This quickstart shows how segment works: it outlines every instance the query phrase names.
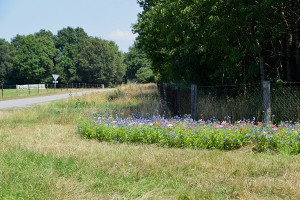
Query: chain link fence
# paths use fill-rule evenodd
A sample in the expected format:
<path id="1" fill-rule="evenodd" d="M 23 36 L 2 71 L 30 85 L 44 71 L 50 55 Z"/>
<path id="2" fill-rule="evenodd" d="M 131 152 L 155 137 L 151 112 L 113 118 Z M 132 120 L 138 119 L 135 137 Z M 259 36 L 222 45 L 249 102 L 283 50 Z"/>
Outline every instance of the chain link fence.
<path id="1" fill-rule="evenodd" d="M 270 92 L 264 94 L 260 84 L 225 86 L 217 86 L 209 87 L 197 86 L 196 97 L 193 97 L 191 87 L 165 84 L 158 84 L 158 88 L 161 97 L 166 103 L 171 112 L 175 115 L 183 116 L 183 115 L 192 113 L 192 98 L 196 98 L 195 101 L 196 105 L 194 106 L 196 109 L 194 119 L 213 120 L 225 120 L 229 121 L 246 120 L 251 120 L 260 121 L 271 120 L 275 123 L 278 123 L 282 121 L 300 121 L 300 83 L 281 83 L 279 84 L 270 84 Z M 264 111 L 266 109 L 264 99 L 267 96 L 270 100 L 269 104 L 270 104 L 271 115 L 268 120 Z"/>
<path id="2" fill-rule="evenodd" d="M 273 83 L 275 84 L 271 84 L 271 107 L 272 119 L 276 121 L 300 121 L 300 83 Z"/>
<path id="3" fill-rule="evenodd" d="M 239 85 L 235 86 L 227 86 L 205 87 L 198 87 L 197 104 L 197 112 L 196 119 L 214 119 L 231 121 L 242 120 L 244 119 L 249 120 L 257 120 L 261 121 L 263 117 L 262 95 L 260 85 Z"/>

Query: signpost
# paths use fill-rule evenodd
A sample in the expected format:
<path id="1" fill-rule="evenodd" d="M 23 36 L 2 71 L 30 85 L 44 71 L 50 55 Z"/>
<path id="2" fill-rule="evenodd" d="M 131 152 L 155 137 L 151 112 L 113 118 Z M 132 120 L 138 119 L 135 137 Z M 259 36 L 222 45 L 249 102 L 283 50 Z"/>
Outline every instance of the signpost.
<path id="1" fill-rule="evenodd" d="M 59 82 L 57 80 L 59 76 L 58 74 L 52 74 L 54 81 L 53 80 L 54 86 L 55 90 L 56 88 L 56 84 Z"/>

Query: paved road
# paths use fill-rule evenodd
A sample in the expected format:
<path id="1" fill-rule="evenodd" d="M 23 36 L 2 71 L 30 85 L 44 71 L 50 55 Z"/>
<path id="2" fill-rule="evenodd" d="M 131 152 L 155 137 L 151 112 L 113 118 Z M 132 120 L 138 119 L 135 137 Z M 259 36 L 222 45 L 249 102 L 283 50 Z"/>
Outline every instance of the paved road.
<path id="1" fill-rule="evenodd" d="M 0 101 L 0 110 L 2 109 L 6 109 L 18 107 L 25 107 L 29 106 L 33 104 L 46 102 L 56 100 L 69 98 L 70 97 L 70 93 L 65 93 L 67 94 L 61 94 L 48 96 L 29 98 L 19 99 L 3 101 Z M 114 89 L 102 89 L 100 90 L 87 91 L 79 92 L 72 92 L 72 96 L 80 96 L 87 93 L 97 92 L 101 92 L 110 91 Z"/>

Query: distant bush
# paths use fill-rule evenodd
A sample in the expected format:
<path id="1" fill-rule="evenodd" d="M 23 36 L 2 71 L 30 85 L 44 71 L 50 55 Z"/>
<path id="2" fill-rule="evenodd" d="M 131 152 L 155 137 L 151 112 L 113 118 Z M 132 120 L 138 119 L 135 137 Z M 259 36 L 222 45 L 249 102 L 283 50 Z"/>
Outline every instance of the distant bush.
<path id="1" fill-rule="evenodd" d="M 136 76 L 138 80 L 142 83 L 148 83 L 153 82 L 155 81 L 155 77 L 153 72 L 150 68 L 144 67 L 143 67 L 138 70 L 137 71 Z"/>

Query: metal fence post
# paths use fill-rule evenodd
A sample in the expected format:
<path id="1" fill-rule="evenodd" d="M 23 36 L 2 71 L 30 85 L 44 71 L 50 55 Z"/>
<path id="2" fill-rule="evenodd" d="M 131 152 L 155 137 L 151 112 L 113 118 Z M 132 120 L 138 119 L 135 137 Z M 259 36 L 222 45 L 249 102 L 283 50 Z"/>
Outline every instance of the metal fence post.
<path id="1" fill-rule="evenodd" d="M 264 119 L 267 123 L 270 119 L 271 121 L 271 106 L 270 89 L 270 81 L 263 81 L 263 103 Z"/>
<path id="2" fill-rule="evenodd" d="M 196 112 L 197 96 L 197 85 L 193 85 L 195 84 L 191 85 L 191 118 L 195 120 L 196 118 Z"/>

